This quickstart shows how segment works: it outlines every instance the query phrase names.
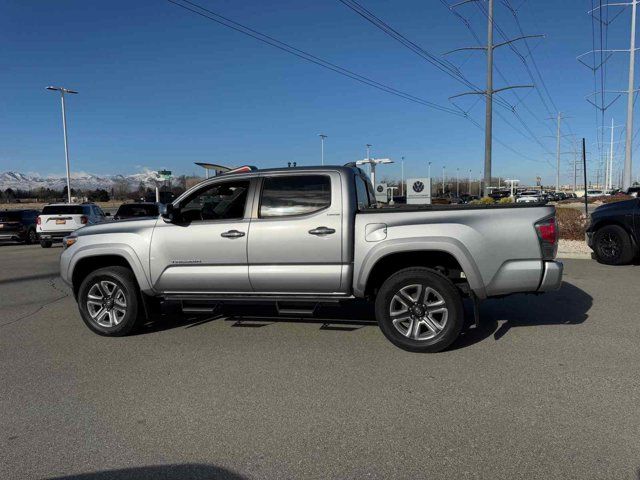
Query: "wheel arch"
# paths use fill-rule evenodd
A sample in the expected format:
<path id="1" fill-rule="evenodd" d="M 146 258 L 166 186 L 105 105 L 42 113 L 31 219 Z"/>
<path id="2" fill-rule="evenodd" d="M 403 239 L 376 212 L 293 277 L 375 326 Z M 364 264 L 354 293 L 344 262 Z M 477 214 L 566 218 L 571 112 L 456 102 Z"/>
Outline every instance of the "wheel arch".
<path id="1" fill-rule="evenodd" d="M 73 246 L 62 254 L 61 272 L 66 280 L 73 288 L 74 296 L 77 292 L 80 284 L 89 272 L 101 268 L 112 266 L 121 266 L 127 268 L 132 271 L 137 282 L 139 289 L 144 293 L 152 293 L 152 288 L 143 266 L 139 258 L 130 246 L 121 244 L 112 244 L 108 247 L 102 246 L 89 246 L 82 248 L 73 253 Z M 63 268 L 65 263 L 68 268 Z"/>
<path id="2" fill-rule="evenodd" d="M 123 255 L 109 254 L 86 256 L 78 260 L 74 266 L 72 276 L 72 285 L 74 296 L 77 296 L 82 281 L 92 272 L 101 268 L 116 266 L 124 267 L 130 270 L 135 274 L 132 267 L 127 259 Z"/>
<path id="3" fill-rule="evenodd" d="M 363 262 L 362 269 L 355 288 L 356 292 L 366 296 L 372 296 L 388 276 L 407 267 L 427 267 L 443 273 L 450 278 L 456 276 L 460 280 L 454 283 L 467 283 L 469 288 L 480 298 L 484 298 L 486 294 L 480 275 L 475 265 L 468 255 L 464 255 L 464 246 L 435 244 L 425 245 L 410 242 L 402 244 L 390 245 L 375 252 L 371 252 L 367 259 Z M 447 273 L 454 273 L 448 276 Z"/>
<path id="4" fill-rule="evenodd" d="M 599 230 L 605 227 L 610 226 L 617 226 L 622 228 L 626 231 L 630 238 L 633 246 L 636 251 L 638 251 L 638 243 L 636 237 L 632 228 L 627 224 L 629 223 L 616 218 L 604 218 L 592 226 L 591 229 L 593 232 L 594 237 Z"/>

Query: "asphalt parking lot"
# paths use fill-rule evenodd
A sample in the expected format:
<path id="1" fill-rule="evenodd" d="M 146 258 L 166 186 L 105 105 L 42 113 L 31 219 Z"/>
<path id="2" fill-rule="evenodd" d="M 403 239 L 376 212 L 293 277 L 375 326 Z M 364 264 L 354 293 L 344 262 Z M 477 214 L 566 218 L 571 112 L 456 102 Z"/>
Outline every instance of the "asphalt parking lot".
<path id="1" fill-rule="evenodd" d="M 322 314 L 333 323 L 284 321 L 272 318 L 202 317 L 161 319 L 134 336 L 118 339 L 97 337 L 83 325 L 68 290 L 57 277 L 58 247 L 44 250 L 38 246 L 2 245 L 0 277 L 0 478 L 148 479 L 339 478 L 623 479 L 639 479 L 640 457 L 640 323 L 639 266 L 606 267 L 589 260 L 566 260 L 565 283 L 560 291 L 540 296 L 519 295 L 482 303 L 482 328 L 469 330 L 451 349 L 439 354 L 411 354 L 397 349 L 380 334 L 367 307 L 356 303 L 345 309 L 327 308 Z M 240 313 L 267 314 L 268 309 Z"/>

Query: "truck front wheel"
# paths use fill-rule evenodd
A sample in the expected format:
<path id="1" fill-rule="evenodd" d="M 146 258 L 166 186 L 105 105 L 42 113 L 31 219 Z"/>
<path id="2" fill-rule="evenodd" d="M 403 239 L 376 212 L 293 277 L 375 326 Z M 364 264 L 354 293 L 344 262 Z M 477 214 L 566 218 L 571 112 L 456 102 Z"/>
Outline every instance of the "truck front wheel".
<path id="1" fill-rule="evenodd" d="M 129 334 L 138 323 L 139 292 L 135 278 L 131 270 L 120 266 L 102 268 L 90 273 L 82 282 L 78 291 L 78 305 L 83 320 L 88 327 L 97 334 L 107 336 L 123 336 Z"/>
<path id="2" fill-rule="evenodd" d="M 405 350 L 415 352 L 438 352 L 448 347 L 460 335 L 464 322 L 464 312 L 461 295 L 452 283 L 448 279 L 436 272 L 427 268 L 416 267 L 400 270 L 387 279 L 379 290 L 375 303 L 376 318 L 383 333 L 392 343 Z"/>

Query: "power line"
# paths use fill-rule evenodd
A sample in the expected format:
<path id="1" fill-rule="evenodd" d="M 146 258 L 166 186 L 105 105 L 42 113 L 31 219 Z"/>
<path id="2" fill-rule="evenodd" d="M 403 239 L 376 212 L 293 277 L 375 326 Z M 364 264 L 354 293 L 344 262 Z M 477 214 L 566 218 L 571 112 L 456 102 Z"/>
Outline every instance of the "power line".
<path id="1" fill-rule="evenodd" d="M 379 17 L 355 0 L 337 0 L 349 8 L 360 16 L 409 49 L 452 78 L 477 92 L 482 92 L 482 89 L 467 79 L 457 67 L 450 62 L 442 60 L 436 56 L 403 35 Z"/>
<path id="2" fill-rule="evenodd" d="M 171 3 L 184 9 L 231 29 L 298 57 L 339 74 L 380 90 L 433 109 L 454 115 L 465 117 L 459 111 L 424 99 L 396 89 L 334 64 L 290 45 L 216 13 L 202 6 L 188 0 L 166 0 Z"/>
<path id="3" fill-rule="evenodd" d="M 459 18 L 469 31 L 479 45 L 482 45 L 482 42 L 467 18 L 457 12 L 449 7 L 445 0 L 440 0 L 443 5 L 449 9 L 455 16 Z M 551 134 L 555 135 L 555 132 L 551 128 L 548 123 L 540 119 L 529 107 L 515 90 L 510 91 L 514 95 L 518 102 L 516 105 L 521 104 L 526 111 L 536 120 L 547 128 L 548 128 Z M 543 150 L 545 150 L 550 153 L 548 149 L 536 136 L 524 122 L 515 109 L 515 105 L 508 105 L 508 109 L 524 127 L 528 132 L 534 142 L 541 146 Z M 498 74 L 505 83 L 509 83 L 506 77 L 498 66 L 494 64 L 494 68 Z M 515 126 L 510 122 L 500 116 L 507 124 L 515 130 Z M 522 35 L 525 36 L 523 32 L 521 31 Z M 536 91 L 540 94 L 536 87 Z M 544 98 L 540 98 L 544 101 Z"/>

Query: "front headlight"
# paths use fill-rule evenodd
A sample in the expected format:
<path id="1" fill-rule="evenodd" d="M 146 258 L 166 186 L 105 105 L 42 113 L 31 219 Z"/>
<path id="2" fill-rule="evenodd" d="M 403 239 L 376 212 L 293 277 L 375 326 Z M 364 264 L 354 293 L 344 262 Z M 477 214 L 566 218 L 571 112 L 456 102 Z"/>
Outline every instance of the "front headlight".
<path id="1" fill-rule="evenodd" d="M 70 247 L 77 242 L 77 236 L 68 236 L 63 238 L 62 245 L 63 245 L 63 249 L 66 249 Z"/>

